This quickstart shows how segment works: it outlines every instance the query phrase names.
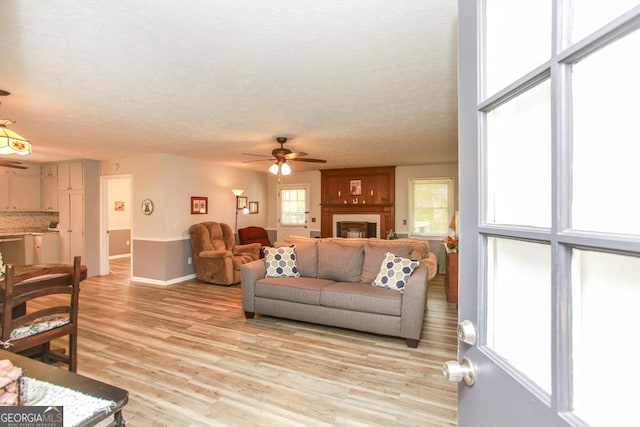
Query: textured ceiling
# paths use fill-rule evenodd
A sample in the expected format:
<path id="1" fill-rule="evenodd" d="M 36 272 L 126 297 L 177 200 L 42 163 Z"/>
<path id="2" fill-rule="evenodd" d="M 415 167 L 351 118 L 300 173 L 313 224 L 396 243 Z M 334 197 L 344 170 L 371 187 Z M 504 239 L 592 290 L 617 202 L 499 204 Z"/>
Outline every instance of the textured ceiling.
<path id="1" fill-rule="evenodd" d="M 166 0 L 50 0 L 44 1 L 2 0 L 0 18 L 0 88 L 12 93 L 1 99 L 0 116 L 17 121 L 11 128 L 31 140 L 35 151 L 26 161 L 55 161 L 71 158 L 116 159 L 160 152 L 213 160 L 235 166 L 266 170 L 269 161 L 242 163 L 255 158 L 242 153 L 271 154 L 276 136 L 288 136 L 290 149 L 328 160 L 326 164 L 294 162 L 293 170 L 385 165 L 408 165 L 457 161 L 456 29 L 457 2 L 450 0 L 323 0 L 287 1 L 265 0 L 190 1 Z"/>

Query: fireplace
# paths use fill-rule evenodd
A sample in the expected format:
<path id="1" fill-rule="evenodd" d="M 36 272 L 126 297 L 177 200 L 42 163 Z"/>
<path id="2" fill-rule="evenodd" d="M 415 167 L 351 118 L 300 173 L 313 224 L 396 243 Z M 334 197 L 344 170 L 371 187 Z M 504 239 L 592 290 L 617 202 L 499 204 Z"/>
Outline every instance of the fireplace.
<path id="1" fill-rule="evenodd" d="M 357 238 L 370 238 L 381 237 L 380 220 L 380 215 L 372 214 L 338 214 L 332 216 L 332 222 L 333 226 L 332 233 L 332 237 Z"/>
<path id="2" fill-rule="evenodd" d="M 336 224 L 336 236 L 346 238 L 364 238 L 379 237 L 377 234 L 377 222 L 355 221 L 338 221 Z"/>
<path id="3" fill-rule="evenodd" d="M 374 236 L 369 232 L 368 223 L 366 230 L 367 237 L 374 237 L 383 238 L 395 228 L 395 166 L 373 167 L 321 170 L 321 218 L 320 231 L 321 237 L 336 237 L 343 234 L 342 226 L 339 234 L 337 228 L 337 222 L 355 222 L 376 223 L 376 232 Z M 362 225 L 358 227 L 347 227 L 353 229 L 348 231 L 352 236 L 364 234 L 365 227 Z M 355 188 L 351 185 L 356 182 Z"/>

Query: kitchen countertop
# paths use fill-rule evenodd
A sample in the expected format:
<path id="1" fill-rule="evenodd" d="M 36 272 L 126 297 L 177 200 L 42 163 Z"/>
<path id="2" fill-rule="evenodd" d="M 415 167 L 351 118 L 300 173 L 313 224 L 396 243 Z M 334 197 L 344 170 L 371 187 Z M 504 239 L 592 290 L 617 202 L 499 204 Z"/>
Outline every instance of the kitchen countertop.
<path id="1" fill-rule="evenodd" d="M 35 235 L 39 235 L 51 233 L 58 233 L 58 231 L 49 230 L 46 228 L 23 228 L 19 229 L 0 229 L 0 237 L 15 236 Z"/>

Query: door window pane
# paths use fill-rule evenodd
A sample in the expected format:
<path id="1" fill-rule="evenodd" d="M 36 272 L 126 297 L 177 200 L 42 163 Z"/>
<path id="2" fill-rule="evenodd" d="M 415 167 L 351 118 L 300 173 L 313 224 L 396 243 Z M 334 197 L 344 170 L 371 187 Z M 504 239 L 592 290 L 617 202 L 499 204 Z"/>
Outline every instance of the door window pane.
<path id="1" fill-rule="evenodd" d="M 491 95 L 524 75 L 532 69 L 544 63 L 550 58 L 551 50 L 551 0 L 532 0 L 527 2 L 508 0 L 486 0 L 486 73 L 487 79 L 486 96 Z M 515 17 L 523 17 L 526 13 L 526 19 L 518 19 Z"/>
<path id="2" fill-rule="evenodd" d="M 590 33 L 596 30 L 639 4 L 638 0 L 608 0 L 604 1 L 592 0 L 572 0 L 573 15 L 571 32 L 571 42 L 575 42 L 580 40 Z"/>
<path id="3" fill-rule="evenodd" d="M 280 209 L 281 216 L 280 221 L 281 225 L 305 225 L 305 189 L 289 189 L 291 190 L 282 189 L 280 192 L 280 200 L 281 204 Z"/>
<path id="4" fill-rule="evenodd" d="M 543 227 L 551 227 L 551 135 L 550 86 L 549 81 L 545 81 L 487 114 L 487 179 L 488 189 L 487 212 L 487 222 L 494 223 Z"/>
<path id="5" fill-rule="evenodd" d="M 637 417 L 637 389 L 634 358 L 640 353 L 640 341 L 637 336 L 635 314 L 640 304 L 640 258 L 574 249 L 572 256 L 573 343 L 574 407 L 575 413 L 593 426 L 621 426 L 634 424 Z"/>
<path id="6" fill-rule="evenodd" d="M 488 238 L 488 254 L 487 335 L 487 345 L 492 348 L 509 363 L 531 379 L 547 392 L 551 391 L 551 360 L 550 356 L 551 330 L 551 296 L 550 247 L 546 245 L 498 238 Z"/>
<path id="7" fill-rule="evenodd" d="M 640 120 L 638 104 L 640 97 L 640 63 L 636 54 L 640 51 L 640 30 L 600 50 L 573 66 L 573 166 L 572 229 L 640 235 L 640 221 L 637 216 L 640 209 L 640 198 L 635 195 L 640 181 L 640 167 L 636 164 L 640 158 Z"/>

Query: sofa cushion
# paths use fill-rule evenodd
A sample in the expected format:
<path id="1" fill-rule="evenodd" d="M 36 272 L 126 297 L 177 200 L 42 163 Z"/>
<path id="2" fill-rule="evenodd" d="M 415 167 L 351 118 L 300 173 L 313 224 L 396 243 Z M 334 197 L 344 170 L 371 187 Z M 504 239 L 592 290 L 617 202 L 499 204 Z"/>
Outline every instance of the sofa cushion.
<path id="1" fill-rule="evenodd" d="M 410 245 L 402 246 L 394 246 L 392 250 L 388 246 L 384 246 L 377 244 L 372 244 L 371 242 L 367 242 L 364 247 L 364 260 L 360 280 L 360 282 L 369 284 L 373 282 L 380 271 L 381 264 L 384 259 L 388 251 L 392 251 L 397 256 L 409 258 L 413 250 Z"/>
<path id="2" fill-rule="evenodd" d="M 262 248 L 265 255 L 265 266 L 266 270 L 265 277 L 299 277 L 300 275 L 297 267 L 295 245 L 277 248 L 271 247 L 264 247 Z"/>
<path id="3" fill-rule="evenodd" d="M 401 316 L 402 300 L 402 296 L 399 292 L 384 288 L 371 286 L 366 284 L 354 283 L 337 282 L 324 287 L 320 294 L 320 304 L 329 307 L 354 311 L 373 313 L 397 316 Z"/>
<path id="4" fill-rule="evenodd" d="M 419 261 L 408 259 L 410 258 L 399 257 L 390 252 L 387 252 L 383 261 L 381 264 L 379 273 L 372 283 L 375 286 L 396 290 L 402 293 L 407 282 L 414 269 L 419 265 Z"/>
<path id="5" fill-rule="evenodd" d="M 298 270 L 301 276 L 308 277 L 317 277 L 318 252 L 317 251 L 318 239 L 301 239 L 295 241 L 297 264 Z M 290 246 L 290 243 L 282 242 L 274 242 L 274 246 L 279 247 L 286 246 Z"/>
<path id="6" fill-rule="evenodd" d="M 318 273 L 317 277 L 323 279 L 328 279 L 343 282 L 350 282 L 359 283 L 361 274 L 364 255 L 363 245 L 355 246 L 347 246 L 335 243 L 323 242 L 318 242 Z"/>
<path id="7" fill-rule="evenodd" d="M 255 296 L 260 297 L 279 300 L 283 300 L 308 304 L 319 305 L 320 301 L 320 290 L 335 282 L 329 280 L 301 277 L 295 278 L 266 278 L 256 281 L 255 286 Z"/>

